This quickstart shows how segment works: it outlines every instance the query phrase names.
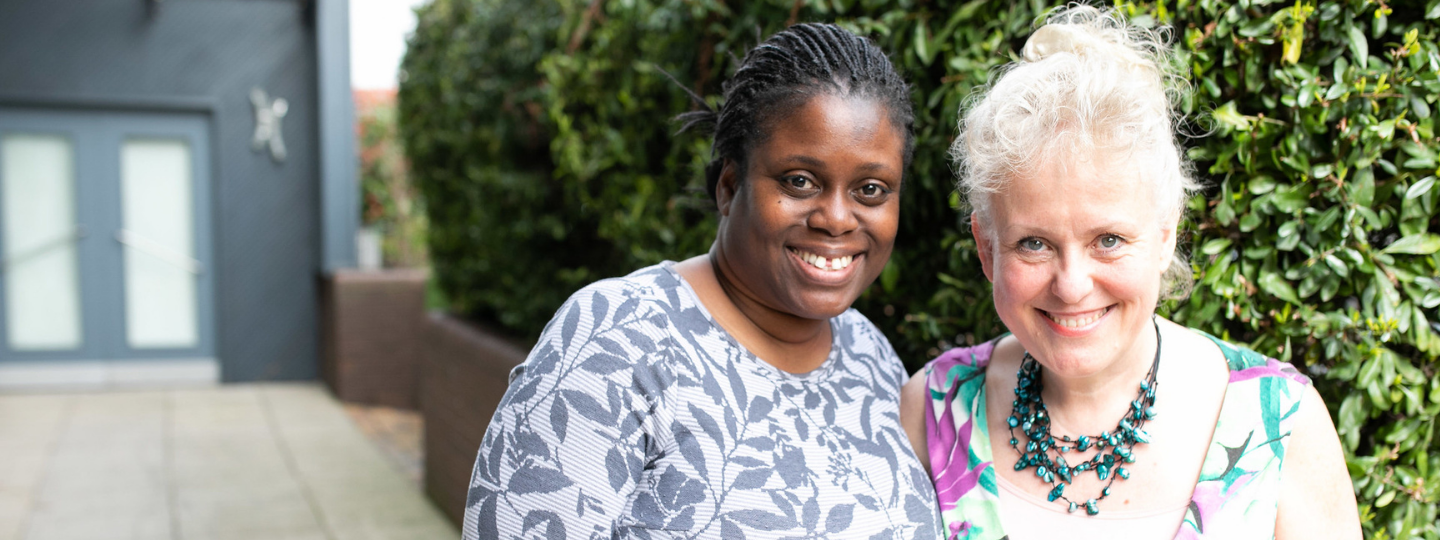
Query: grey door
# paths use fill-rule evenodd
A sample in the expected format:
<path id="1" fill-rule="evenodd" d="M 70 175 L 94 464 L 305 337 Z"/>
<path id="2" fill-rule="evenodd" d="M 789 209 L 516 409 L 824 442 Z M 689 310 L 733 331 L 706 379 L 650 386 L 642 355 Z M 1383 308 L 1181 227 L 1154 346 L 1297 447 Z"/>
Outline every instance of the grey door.
<path id="1" fill-rule="evenodd" d="M 22 364 L 58 366 L 80 362 L 130 363 L 185 360 L 214 363 L 213 276 L 211 270 L 209 123 L 204 115 L 24 110 L 0 108 L 0 267 L 0 368 Z"/>

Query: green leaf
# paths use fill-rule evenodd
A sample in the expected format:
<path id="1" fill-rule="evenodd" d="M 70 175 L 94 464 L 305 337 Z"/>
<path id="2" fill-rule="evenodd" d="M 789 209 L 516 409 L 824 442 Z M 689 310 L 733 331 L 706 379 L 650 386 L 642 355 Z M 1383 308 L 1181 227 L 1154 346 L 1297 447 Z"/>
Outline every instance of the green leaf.
<path id="1" fill-rule="evenodd" d="M 1368 67 L 1368 42 L 1366 37 L 1361 29 L 1358 25 L 1353 25 L 1348 27 L 1349 46 L 1352 54 L 1363 70 Z"/>
<path id="2" fill-rule="evenodd" d="M 925 66 L 932 63 L 933 59 L 932 51 L 929 46 L 928 30 L 926 22 L 922 20 L 917 23 L 914 38 L 914 46 L 917 56 Z"/>
<path id="3" fill-rule="evenodd" d="M 1211 117 L 1222 125 L 1238 131 L 1249 131 L 1252 124 L 1252 118 L 1247 116 L 1242 115 L 1238 112 L 1234 101 L 1229 101 L 1213 111 Z"/>
<path id="4" fill-rule="evenodd" d="M 1433 19 L 1440 18 L 1440 0 L 1431 0 L 1426 8 L 1425 19 Z"/>
<path id="5" fill-rule="evenodd" d="M 1248 190 L 1255 195 L 1259 195 L 1270 192 L 1275 188 L 1277 184 L 1273 177 L 1266 175 L 1257 175 L 1249 181 Z"/>
<path id="6" fill-rule="evenodd" d="M 1228 247 L 1229 247 L 1232 242 L 1229 238 L 1216 238 L 1208 241 L 1201 247 L 1201 252 L 1207 255 L 1216 255 Z"/>
<path id="7" fill-rule="evenodd" d="M 882 271 L 880 278 L 882 289 L 887 292 L 893 292 L 899 280 L 899 271 L 897 258 L 892 256 L 887 263 Z"/>
<path id="8" fill-rule="evenodd" d="M 1429 255 L 1440 251 L 1440 235 L 1425 233 L 1403 237 L 1391 244 L 1381 251 L 1385 253 L 1399 253 L 1417 255 Z"/>
<path id="9" fill-rule="evenodd" d="M 1263 273 L 1258 283 L 1261 289 L 1275 297 L 1293 304 L 1302 304 L 1293 287 L 1283 277 L 1276 273 L 1272 272 Z"/>
<path id="10" fill-rule="evenodd" d="M 1405 199 L 1414 199 L 1419 197 L 1428 193 L 1435 183 L 1435 177 L 1430 176 L 1416 182 L 1407 189 L 1405 195 Z"/>
<path id="11" fill-rule="evenodd" d="M 1356 204 L 1362 207 L 1369 207 L 1373 202 L 1375 187 L 1373 170 L 1368 167 L 1357 170 L 1354 180 L 1350 184 L 1351 196 Z"/>
<path id="12" fill-rule="evenodd" d="M 1337 257 L 1334 255 L 1327 255 L 1324 259 L 1325 263 L 1333 270 L 1342 277 L 1348 278 L 1349 274 L 1349 269 L 1347 265 Z"/>

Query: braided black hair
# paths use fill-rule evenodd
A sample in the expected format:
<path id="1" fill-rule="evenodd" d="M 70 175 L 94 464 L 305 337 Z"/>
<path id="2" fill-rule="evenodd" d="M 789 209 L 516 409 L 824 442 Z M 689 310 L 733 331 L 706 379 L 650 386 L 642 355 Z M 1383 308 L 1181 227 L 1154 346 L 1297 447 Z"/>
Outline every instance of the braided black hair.
<path id="1" fill-rule="evenodd" d="M 713 124 L 712 161 L 705 167 L 706 191 L 713 200 L 725 160 L 732 160 L 745 171 L 751 149 L 766 138 L 777 113 L 793 110 L 808 99 L 821 94 L 863 97 L 875 100 L 887 109 L 891 123 L 905 135 L 903 161 L 907 170 L 912 156 L 914 115 L 907 86 L 884 53 L 872 42 L 832 24 L 803 23 L 795 25 L 773 35 L 748 52 L 732 78 L 723 85 L 723 102 L 718 111 L 709 109 L 685 113 L 676 118 L 684 122 L 680 132 L 702 124 Z"/>

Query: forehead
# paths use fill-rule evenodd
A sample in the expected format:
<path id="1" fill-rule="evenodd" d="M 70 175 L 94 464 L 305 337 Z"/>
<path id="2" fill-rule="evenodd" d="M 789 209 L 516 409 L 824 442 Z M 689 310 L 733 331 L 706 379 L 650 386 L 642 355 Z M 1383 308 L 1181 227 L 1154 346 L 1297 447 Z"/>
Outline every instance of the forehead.
<path id="1" fill-rule="evenodd" d="M 1097 224 L 1135 225 L 1148 224 L 1158 221 L 1159 211 L 1155 193 L 1155 182 L 1146 175 L 1146 167 L 1139 161 L 1123 156 L 1099 155 L 1085 158 L 1052 160 L 1027 171 L 1013 174 L 998 193 L 992 194 L 990 199 L 992 218 L 1001 229 L 1017 228 L 1082 232 Z"/>
<path id="2" fill-rule="evenodd" d="M 903 159 L 904 137 L 900 127 L 895 125 L 886 106 L 874 97 L 823 93 L 803 97 L 791 103 L 782 102 L 770 104 L 759 124 L 761 132 L 753 140 L 752 153 L 765 150 L 775 151 L 777 146 L 791 148 L 800 147 L 817 148 L 845 147 L 856 150 L 874 150 L 881 154 L 892 154 L 896 161 Z"/>

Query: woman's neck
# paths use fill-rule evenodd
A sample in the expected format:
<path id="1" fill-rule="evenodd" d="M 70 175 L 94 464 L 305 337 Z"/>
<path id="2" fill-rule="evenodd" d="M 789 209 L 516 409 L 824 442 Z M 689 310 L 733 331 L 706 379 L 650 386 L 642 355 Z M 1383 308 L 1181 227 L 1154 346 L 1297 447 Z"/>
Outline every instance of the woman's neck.
<path id="1" fill-rule="evenodd" d="M 1129 411 L 1131 401 L 1138 395 L 1140 381 L 1145 379 L 1154 362 L 1159 344 L 1155 328 L 1151 326 L 1150 331 L 1144 332 L 1119 355 L 1121 359 L 1102 371 L 1083 377 L 1063 377 L 1042 368 L 1043 396 L 1057 434 L 1090 435 L 1113 429 L 1117 420 Z"/>
<path id="2" fill-rule="evenodd" d="M 765 361 L 784 371 L 795 373 L 805 373 L 819 367 L 828 355 L 831 343 L 830 321 L 806 319 L 772 309 L 755 298 L 731 278 L 723 260 L 712 253 L 692 258 L 677 264 L 675 269 L 695 290 L 701 301 L 720 325 L 744 347 Z"/>

